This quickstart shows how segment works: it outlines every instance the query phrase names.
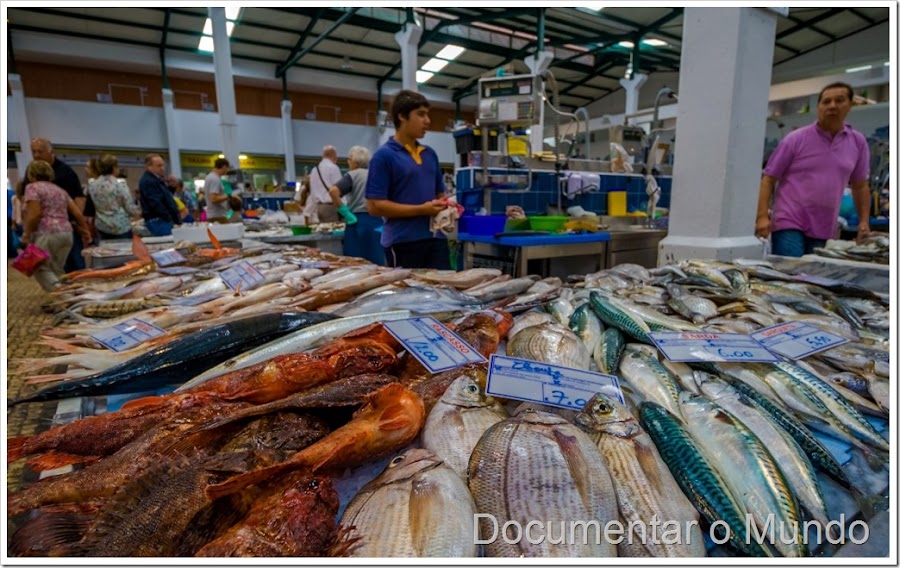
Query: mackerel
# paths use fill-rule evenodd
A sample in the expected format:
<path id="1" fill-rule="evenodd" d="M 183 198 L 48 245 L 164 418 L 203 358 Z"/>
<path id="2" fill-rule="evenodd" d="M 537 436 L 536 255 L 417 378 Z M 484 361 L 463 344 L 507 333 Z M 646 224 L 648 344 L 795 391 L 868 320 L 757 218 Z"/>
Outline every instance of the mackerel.
<path id="1" fill-rule="evenodd" d="M 579 308 L 575 309 L 568 321 L 568 327 L 578 335 L 584 343 L 589 353 L 593 353 L 597 344 L 600 340 L 603 329 L 603 325 L 598 317 L 588 304 L 583 304 Z"/>
<path id="2" fill-rule="evenodd" d="M 611 327 L 603 331 L 593 350 L 593 357 L 599 371 L 606 374 L 617 374 L 625 343 L 625 339 L 622 333 L 616 328 Z"/>
<path id="3" fill-rule="evenodd" d="M 590 295 L 590 305 L 605 324 L 619 329 L 627 333 L 636 339 L 645 343 L 651 343 L 648 335 L 651 331 L 646 322 L 624 307 L 621 302 L 609 295 L 593 290 Z"/>
<path id="4" fill-rule="evenodd" d="M 684 427 L 682 422 L 670 414 L 661 406 L 652 402 L 643 402 L 640 407 L 640 423 L 651 438 L 682 491 L 702 516 L 711 524 L 722 521 L 730 528 L 730 544 L 737 550 L 755 557 L 774 556 L 772 552 L 752 539 L 747 543 L 745 537 L 749 532 L 745 522 L 747 509 L 734 495 L 721 476 Z M 724 529 L 721 523 L 714 525 L 717 538 L 726 537 Z"/>
<path id="5" fill-rule="evenodd" d="M 178 388 L 175 392 L 187 390 L 226 373 L 245 368 L 280 355 L 299 352 L 309 349 L 316 345 L 347 333 L 354 330 L 377 322 L 407 319 L 411 316 L 411 312 L 404 310 L 391 311 L 343 318 L 322 322 L 297 331 L 236 356 L 198 375 Z"/>
<path id="6" fill-rule="evenodd" d="M 809 555 L 807 546 L 800 541 L 802 533 L 800 529 L 801 516 L 798 504 L 776 462 L 764 445 L 748 428 L 732 415 L 713 402 L 689 393 L 682 393 L 679 400 L 686 427 L 736 496 L 744 502 L 757 534 L 766 534 L 766 544 L 773 545 L 784 557 L 803 557 Z M 773 532 L 766 531 L 767 524 Z"/>
<path id="7" fill-rule="evenodd" d="M 619 373 L 631 387 L 637 391 L 643 399 L 653 401 L 667 409 L 672 415 L 677 417 L 681 416 L 678 400 L 680 390 L 675 379 L 658 360 L 641 351 L 628 351 L 622 358 L 619 368 Z"/>

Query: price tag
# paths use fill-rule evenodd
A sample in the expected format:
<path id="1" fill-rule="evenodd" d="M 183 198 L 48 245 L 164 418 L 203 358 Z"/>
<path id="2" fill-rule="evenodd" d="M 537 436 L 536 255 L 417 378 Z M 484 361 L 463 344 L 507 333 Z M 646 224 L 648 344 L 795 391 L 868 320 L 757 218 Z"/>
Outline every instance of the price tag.
<path id="1" fill-rule="evenodd" d="M 750 335 L 770 351 L 777 354 L 793 360 L 798 360 L 808 356 L 848 342 L 848 339 L 805 323 L 793 321 L 759 330 Z"/>
<path id="2" fill-rule="evenodd" d="M 467 364 L 484 362 L 485 358 L 477 351 L 459 337 L 433 318 L 429 317 L 418 317 L 404 320 L 390 321 L 382 324 L 408 351 L 432 373 L 441 372 Z"/>
<path id="3" fill-rule="evenodd" d="M 151 253 L 151 256 L 159 266 L 167 266 L 186 261 L 186 258 L 179 252 L 173 248 Z"/>
<path id="4" fill-rule="evenodd" d="M 165 334 L 165 330 L 139 319 L 133 318 L 112 327 L 100 331 L 90 335 L 96 340 L 108 348 L 114 351 L 119 352 L 127 350 L 147 340 Z"/>
<path id="5" fill-rule="evenodd" d="M 300 268 L 305 269 L 313 268 L 316 269 L 326 269 L 331 267 L 331 263 L 327 261 L 300 261 Z"/>
<path id="6" fill-rule="evenodd" d="M 648 335 L 652 341 L 669 360 L 675 362 L 777 362 L 781 360 L 750 336 L 742 334 L 730 333 L 684 332 L 653 332 Z"/>
<path id="7" fill-rule="evenodd" d="M 237 290 L 239 285 L 242 292 L 245 291 L 257 285 L 265 279 L 264 275 L 260 271 L 247 261 L 243 260 L 235 264 L 229 268 L 219 273 L 221 277 L 227 286 L 233 290 Z"/>
<path id="8" fill-rule="evenodd" d="M 486 393 L 492 395 L 571 409 L 581 409 L 594 394 L 600 392 L 614 398 L 624 405 L 624 400 L 617 377 L 609 375 L 529 360 L 497 355 L 492 355 L 490 362 Z"/>
<path id="9" fill-rule="evenodd" d="M 177 266 L 173 267 L 168 267 L 160 268 L 157 272 L 168 275 L 178 275 L 191 274 L 199 271 L 198 268 L 183 266 Z"/>

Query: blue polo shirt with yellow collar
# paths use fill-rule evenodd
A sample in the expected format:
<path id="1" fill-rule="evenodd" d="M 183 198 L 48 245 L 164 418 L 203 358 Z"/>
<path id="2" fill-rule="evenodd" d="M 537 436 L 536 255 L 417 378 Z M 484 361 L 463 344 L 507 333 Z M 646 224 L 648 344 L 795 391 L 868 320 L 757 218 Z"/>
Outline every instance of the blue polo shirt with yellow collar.
<path id="1" fill-rule="evenodd" d="M 372 199 L 386 199 L 400 204 L 418 205 L 434 199 L 446 191 L 436 152 L 431 148 L 417 143 L 415 148 L 402 145 L 393 136 L 375 152 L 370 161 L 365 196 Z M 400 243 L 424 240 L 434 237 L 429 226 L 430 218 L 426 216 L 386 219 L 381 239 L 381 246 L 388 247 Z"/>

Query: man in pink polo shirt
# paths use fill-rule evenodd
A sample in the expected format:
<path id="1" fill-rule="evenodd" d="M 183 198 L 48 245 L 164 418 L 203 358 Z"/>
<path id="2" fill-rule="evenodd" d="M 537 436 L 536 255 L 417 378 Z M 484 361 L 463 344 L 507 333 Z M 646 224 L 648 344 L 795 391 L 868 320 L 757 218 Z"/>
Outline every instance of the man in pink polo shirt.
<path id="1" fill-rule="evenodd" d="M 789 133 L 779 144 L 766 164 L 760 187 L 756 226 L 756 236 L 771 237 L 773 254 L 788 256 L 799 256 L 812 253 L 814 248 L 824 246 L 826 240 L 834 237 L 837 229 L 837 220 L 844 189 L 849 182 L 859 220 L 858 239 L 869 233 L 870 195 L 868 179 L 869 173 L 869 150 L 866 138 L 844 121 L 851 108 L 853 89 L 843 82 L 827 85 L 820 93 L 817 106 L 817 122 Z M 775 197 L 770 217 L 769 205 L 773 192 Z"/>

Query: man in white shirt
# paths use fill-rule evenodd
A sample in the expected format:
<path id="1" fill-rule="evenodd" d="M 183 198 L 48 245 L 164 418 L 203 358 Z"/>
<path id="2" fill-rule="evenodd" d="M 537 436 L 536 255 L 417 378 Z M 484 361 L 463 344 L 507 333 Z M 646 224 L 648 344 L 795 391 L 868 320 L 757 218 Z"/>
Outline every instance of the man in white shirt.
<path id="1" fill-rule="evenodd" d="M 309 218 L 311 223 L 322 222 L 338 222 L 338 209 L 344 204 L 339 200 L 335 203 L 328 190 L 340 180 L 342 175 L 337 164 L 337 149 L 331 145 L 325 145 L 322 152 L 322 160 L 309 174 L 310 191 L 303 214 Z"/>
<path id="2" fill-rule="evenodd" d="M 229 200 L 230 196 L 226 194 L 222 183 L 221 176 L 226 174 L 230 169 L 230 165 L 228 160 L 224 158 L 220 158 L 215 161 L 213 170 L 205 177 L 204 188 L 207 203 L 206 210 L 208 222 L 226 222 L 228 213 L 230 211 Z"/>

